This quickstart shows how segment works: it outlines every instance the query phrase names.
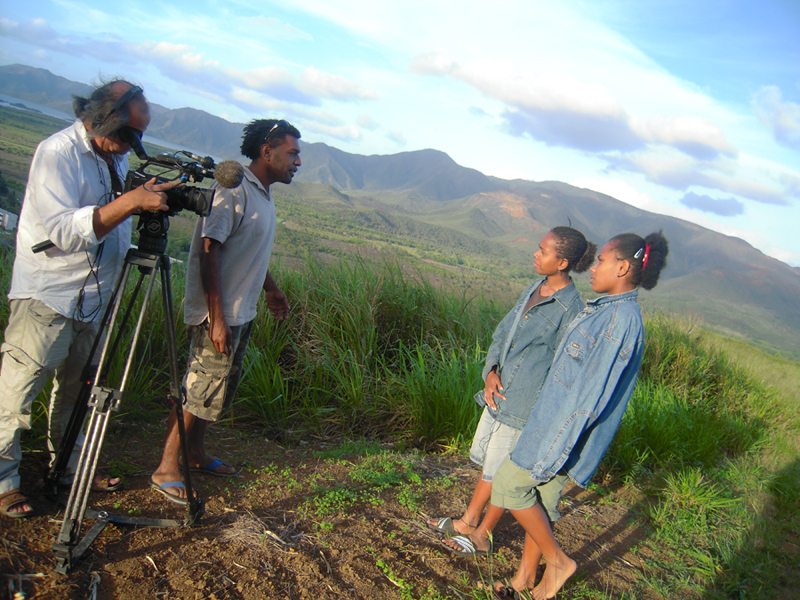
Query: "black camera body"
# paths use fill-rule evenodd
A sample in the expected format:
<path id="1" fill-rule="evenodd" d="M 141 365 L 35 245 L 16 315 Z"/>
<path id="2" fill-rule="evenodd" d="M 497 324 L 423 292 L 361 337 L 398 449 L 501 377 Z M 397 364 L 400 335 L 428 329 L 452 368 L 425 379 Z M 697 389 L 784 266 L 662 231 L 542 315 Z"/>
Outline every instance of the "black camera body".
<path id="1" fill-rule="evenodd" d="M 147 155 L 140 141 L 141 133 L 130 133 L 136 131 L 124 126 L 120 132 L 120 137 L 134 149 L 138 157 L 144 161 L 138 168 L 127 173 L 124 185 L 124 194 L 141 186 L 155 178 L 155 184 L 179 181 L 185 184 L 201 183 L 206 178 L 214 178 L 216 165 L 211 157 L 200 158 L 184 150 L 179 151 L 172 155 L 164 154 L 153 157 Z M 190 185 L 183 185 L 166 191 L 168 211 L 143 211 L 138 213 L 139 249 L 147 252 L 164 253 L 167 243 L 168 218 L 185 209 L 194 212 L 199 216 L 204 217 L 210 214 L 213 205 L 214 189 Z M 223 161 L 221 171 L 223 187 L 237 187 L 242 182 L 242 167 L 233 161 Z M 49 239 L 31 246 L 31 252 L 38 253 L 52 248 L 56 245 Z M 227 163 L 232 163 L 238 169 L 225 168 Z"/>
<path id="2" fill-rule="evenodd" d="M 167 233 L 169 226 L 169 218 L 185 209 L 193 212 L 202 217 L 208 216 L 212 209 L 214 189 L 190 185 L 183 185 L 166 191 L 168 211 L 144 211 L 140 213 L 137 228 L 139 235 L 139 249 L 146 252 L 164 253 L 167 243 Z M 199 159 L 184 150 L 174 155 L 162 154 L 155 157 L 149 157 L 138 168 L 127 173 L 124 188 L 126 193 L 143 185 L 154 178 L 156 184 L 178 181 L 185 183 L 201 183 L 205 177 L 213 178 L 215 165 L 211 156 Z M 184 154 L 192 160 L 181 159 L 177 154 Z"/>
<path id="3" fill-rule="evenodd" d="M 205 157 L 199 162 L 195 160 L 186 161 L 174 155 L 162 154 L 155 157 L 150 157 L 135 170 L 129 171 L 126 176 L 124 190 L 125 194 L 155 177 L 157 183 L 164 183 L 178 181 L 185 183 L 201 183 L 205 177 L 213 178 L 215 165 L 213 158 Z M 166 191 L 169 217 L 185 209 L 194 212 L 199 216 L 205 217 L 210 213 L 212 205 L 214 193 L 213 189 L 186 185 L 171 189 Z"/>

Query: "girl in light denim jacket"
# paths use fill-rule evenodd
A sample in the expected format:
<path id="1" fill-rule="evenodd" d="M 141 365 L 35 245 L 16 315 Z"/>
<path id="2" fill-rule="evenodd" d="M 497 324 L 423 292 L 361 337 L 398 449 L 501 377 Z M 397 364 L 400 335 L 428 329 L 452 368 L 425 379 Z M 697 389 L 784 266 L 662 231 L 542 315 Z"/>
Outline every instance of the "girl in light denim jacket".
<path id="1" fill-rule="evenodd" d="M 601 250 L 590 280 L 594 292 L 609 294 L 590 302 L 568 327 L 536 404 L 514 450 L 496 472 L 490 504 L 509 509 L 526 531 L 522 560 L 516 574 L 510 579 L 495 584 L 495 594 L 501 597 L 516 597 L 516 590 L 529 589 L 537 600 L 553 597 L 578 567 L 562 550 L 555 539 L 543 504 L 557 502 L 569 477 L 584 488 L 602 459 L 620 423 L 637 378 L 643 352 L 644 329 L 637 299 L 639 286 L 652 290 L 665 264 L 669 244 L 660 232 L 643 238 L 634 234 L 621 234 L 611 239 Z M 534 588 L 537 566 L 543 556 L 547 565 L 542 580 Z"/>
<path id="2" fill-rule="evenodd" d="M 513 447 L 530 414 L 551 364 L 554 353 L 567 326 L 583 307 L 580 297 L 569 275 L 570 271 L 585 272 L 592 264 L 597 246 L 587 241 L 582 233 L 570 227 L 557 227 L 544 236 L 534 257 L 534 269 L 546 278 L 531 283 L 522 294 L 514 307 L 495 329 L 483 373 L 485 388 L 474 397 L 485 408 L 475 434 L 470 457 L 472 461 L 482 466 L 483 470 L 468 508 L 461 518 L 434 519 L 428 522 L 429 527 L 444 534 L 460 534 L 445 542 L 448 549 L 459 554 L 485 553 L 489 546 L 488 534 L 505 511 L 496 508 L 488 510 L 483 522 L 479 525 L 481 514 L 489 501 L 494 473 Z"/>

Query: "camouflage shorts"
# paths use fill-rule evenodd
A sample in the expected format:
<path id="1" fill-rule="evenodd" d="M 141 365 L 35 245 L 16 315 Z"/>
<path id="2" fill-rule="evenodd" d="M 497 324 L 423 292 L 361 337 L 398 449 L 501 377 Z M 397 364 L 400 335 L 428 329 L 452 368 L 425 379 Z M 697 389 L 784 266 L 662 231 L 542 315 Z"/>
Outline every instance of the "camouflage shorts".
<path id="1" fill-rule="evenodd" d="M 198 326 L 189 326 L 188 333 L 190 344 L 188 367 L 183 380 L 183 385 L 187 392 L 187 399 L 184 408 L 197 417 L 209 421 L 216 421 L 225 409 L 231 405 L 239 383 L 242 367 L 252 328 L 252 321 L 239 326 L 232 326 L 232 353 L 228 356 L 217 352 L 209 337 L 209 323 L 206 321 Z"/>

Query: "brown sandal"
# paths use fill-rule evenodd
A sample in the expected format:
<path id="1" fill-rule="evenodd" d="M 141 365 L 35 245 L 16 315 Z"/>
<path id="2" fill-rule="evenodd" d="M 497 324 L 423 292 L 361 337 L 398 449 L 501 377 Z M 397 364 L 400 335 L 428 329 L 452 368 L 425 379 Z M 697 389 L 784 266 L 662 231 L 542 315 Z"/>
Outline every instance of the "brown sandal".
<path id="1" fill-rule="evenodd" d="M 11 511 L 11 509 L 22 504 L 26 504 L 30 505 L 27 498 L 20 492 L 19 488 L 17 488 L 0 495 L 0 514 L 4 515 L 10 518 L 24 518 L 30 516 L 34 513 L 34 509 L 30 508 L 27 510 L 15 511 Z"/>

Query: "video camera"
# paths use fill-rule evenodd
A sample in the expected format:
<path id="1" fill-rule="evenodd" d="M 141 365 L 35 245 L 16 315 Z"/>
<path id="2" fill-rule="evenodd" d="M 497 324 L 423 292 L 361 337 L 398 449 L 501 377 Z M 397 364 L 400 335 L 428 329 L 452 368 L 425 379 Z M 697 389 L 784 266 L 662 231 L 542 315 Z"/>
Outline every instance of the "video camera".
<path id="1" fill-rule="evenodd" d="M 178 151 L 171 155 L 163 154 L 149 158 L 141 143 L 140 134 L 125 126 L 120 132 L 120 138 L 131 145 L 139 159 L 144 161 L 138 168 L 127 173 L 123 192 L 128 192 L 146 183 L 155 177 L 155 183 L 164 183 L 178 181 L 185 183 L 200 183 L 206 178 L 215 178 L 219 185 L 226 188 L 234 188 L 240 185 L 244 176 L 243 166 L 235 161 L 227 160 L 220 163 L 218 168 L 211 157 L 201 158 L 184 150 Z M 163 253 L 166 249 L 169 224 L 168 218 L 185 209 L 193 212 L 202 217 L 208 216 L 212 208 L 214 189 L 185 185 L 165 191 L 169 211 L 140 212 L 137 228 L 139 235 L 138 249 L 146 252 Z"/>
<path id="2" fill-rule="evenodd" d="M 220 187 L 235 188 L 242 183 L 244 172 L 242 165 L 234 160 L 223 161 L 217 166 L 211 157 L 199 157 L 185 150 L 177 151 L 173 154 L 161 154 L 155 157 L 148 156 L 141 142 L 141 132 L 125 125 L 117 133 L 121 140 L 129 144 L 143 163 L 138 168 L 127 172 L 124 185 L 124 194 L 155 178 L 155 184 L 179 181 L 186 184 L 200 183 L 206 178 L 214 178 Z M 204 217 L 210 214 L 213 205 L 214 189 L 190 185 L 183 185 L 166 191 L 168 211 L 139 211 L 138 231 L 140 235 L 139 248 L 145 252 L 164 253 L 167 242 L 168 218 L 185 209 Z M 31 247 L 32 252 L 37 253 L 53 248 L 55 244 L 48 239 Z"/>
<path id="3" fill-rule="evenodd" d="M 211 157 L 200 158 L 186 151 L 178 151 L 174 155 L 162 154 L 155 157 L 148 157 L 138 168 L 127 173 L 124 188 L 124 194 L 144 184 L 155 177 L 157 184 L 178 181 L 185 183 L 200 183 L 206 178 L 214 178 L 215 163 Z M 185 209 L 193 212 L 202 217 L 208 216 L 211 211 L 214 189 L 192 186 L 182 186 L 165 191 L 169 208 L 168 217 Z M 191 160 L 185 160 L 178 155 L 186 155 Z"/>

